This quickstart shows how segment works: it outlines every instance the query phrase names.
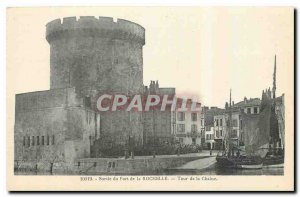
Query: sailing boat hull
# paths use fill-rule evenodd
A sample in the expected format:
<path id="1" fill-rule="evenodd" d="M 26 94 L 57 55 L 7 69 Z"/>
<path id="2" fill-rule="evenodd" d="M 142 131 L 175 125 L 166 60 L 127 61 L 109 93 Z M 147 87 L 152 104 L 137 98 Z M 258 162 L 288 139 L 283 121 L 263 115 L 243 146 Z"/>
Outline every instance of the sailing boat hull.
<path id="1" fill-rule="evenodd" d="M 265 167 L 272 168 L 283 168 L 284 166 L 284 155 L 273 155 L 269 156 L 270 155 L 266 156 L 263 162 L 263 166 Z"/>
<path id="2" fill-rule="evenodd" d="M 249 156 L 233 157 L 221 156 L 217 156 L 216 158 L 217 162 L 217 166 L 221 168 L 225 168 L 242 169 L 261 169 L 263 165 L 263 160 L 258 156 Z"/>
<path id="3" fill-rule="evenodd" d="M 263 166 L 262 162 L 261 164 L 253 165 L 254 164 L 250 165 L 238 165 L 237 168 L 240 169 L 261 169 Z"/>

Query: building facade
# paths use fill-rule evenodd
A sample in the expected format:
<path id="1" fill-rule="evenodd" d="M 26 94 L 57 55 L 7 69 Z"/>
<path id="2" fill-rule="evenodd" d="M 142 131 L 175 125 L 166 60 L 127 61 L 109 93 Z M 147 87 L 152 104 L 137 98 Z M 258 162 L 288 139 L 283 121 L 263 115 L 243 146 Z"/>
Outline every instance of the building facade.
<path id="1" fill-rule="evenodd" d="M 224 132 L 222 128 L 223 127 L 224 123 L 223 120 L 221 121 L 218 119 L 222 119 L 222 115 L 224 114 L 224 109 L 219 108 L 215 107 L 203 107 L 202 110 L 202 116 L 203 120 L 204 128 L 202 126 L 202 138 L 204 142 L 203 147 L 205 149 L 216 149 L 217 146 L 219 146 L 219 142 L 222 138 L 220 134 L 220 130 L 222 133 L 222 137 L 224 134 Z M 221 122 L 222 127 L 220 125 Z"/>
<path id="2" fill-rule="evenodd" d="M 201 122 L 202 118 L 201 117 L 201 110 L 197 111 L 188 110 L 184 111 L 181 111 L 179 106 L 176 109 L 176 141 L 181 144 L 186 145 L 195 145 L 200 146 L 201 144 L 201 127 L 202 129 Z M 187 105 L 190 105 L 192 102 L 189 98 L 187 101 Z M 200 106 L 200 103 L 197 103 L 198 106 Z"/>
<path id="3" fill-rule="evenodd" d="M 242 101 L 232 105 L 232 126 L 231 137 L 233 140 L 234 144 L 238 146 L 242 146 L 244 145 L 245 137 L 245 132 L 243 129 L 243 114 L 250 115 L 254 116 L 259 114 L 260 112 L 261 100 L 258 98 L 253 98 L 247 99 L 245 96 L 243 101 Z M 227 110 L 226 114 L 229 115 L 229 111 Z"/>
<path id="4" fill-rule="evenodd" d="M 148 146 L 159 146 L 160 144 L 167 143 L 169 144 L 174 143 L 176 126 L 176 116 L 175 112 L 170 109 L 168 105 L 164 111 L 162 111 L 159 105 L 157 108 L 150 109 L 149 111 L 144 111 L 143 114 L 144 139 L 145 143 L 144 144 Z M 172 100 L 175 96 L 176 92 L 175 93 L 175 88 L 163 88 L 159 87 L 158 81 L 151 81 L 149 87 L 145 85 L 145 90 L 144 95 L 146 96 L 150 94 L 153 95 L 157 95 L 161 97 L 164 95 L 168 95 L 168 100 Z"/>
<path id="5" fill-rule="evenodd" d="M 209 149 L 224 150 L 226 143 L 225 139 L 230 138 L 232 143 L 236 146 L 243 146 L 244 144 L 243 117 L 242 114 L 247 114 L 254 115 L 259 114 L 261 101 L 259 98 L 252 98 L 248 99 L 245 97 L 243 101 L 234 104 L 233 101 L 231 109 L 232 122 L 231 126 L 232 126 L 230 134 L 229 133 L 228 124 L 229 116 L 230 112 L 228 103 L 225 104 L 225 109 L 214 107 L 208 108 L 210 107 L 203 107 L 202 113 L 201 115 L 204 120 L 204 127 L 202 127 L 202 131 L 204 131 L 205 135 L 204 139 L 205 145 L 204 143 L 204 148 Z"/>
<path id="6" fill-rule="evenodd" d="M 214 141 L 215 145 L 214 148 L 219 150 L 223 150 L 225 146 L 225 135 L 227 131 L 226 132 L 227 127 L 226 120 L 227 122 L 226 116 L 224 112 L 220 112 L 219 114 L 214 115 Z"/>

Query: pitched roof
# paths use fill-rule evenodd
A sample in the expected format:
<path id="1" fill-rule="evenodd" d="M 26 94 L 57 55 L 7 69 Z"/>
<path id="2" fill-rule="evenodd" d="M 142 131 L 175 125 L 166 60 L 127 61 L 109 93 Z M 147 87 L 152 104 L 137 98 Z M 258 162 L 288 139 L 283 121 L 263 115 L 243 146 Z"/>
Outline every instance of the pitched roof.
<path id="1" fill-rule="evenodd" d="M 253 106 L 257 106 L 261 104 L 261 100 L 258 98 L 252 98 L 248 99 L 244 99 L 244 100 L 233 105 L 234 109 L 236 107 L 240 108 Z"/>
<path id="2" fill-rule="evenodd" d="M 211 107 L 210 109 L 207 109 L 204 111 L 205 117 L 204 125 L 207 126 L 213 126 L 214 124 L 214 116 L 218 115 L 223 114 L 225 113 L 225 109 L 223 109 L 215 107 Z"/>

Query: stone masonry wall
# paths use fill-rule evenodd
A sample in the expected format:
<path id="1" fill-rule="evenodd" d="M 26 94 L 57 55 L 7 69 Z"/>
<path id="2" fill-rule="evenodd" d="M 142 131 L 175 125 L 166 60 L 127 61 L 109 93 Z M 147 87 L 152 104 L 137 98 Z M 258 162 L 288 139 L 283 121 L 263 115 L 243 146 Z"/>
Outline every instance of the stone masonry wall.
<path id="1" fill-rule="evenodd" d="M 106 93 L 116 92 L 123 93 L 135 93 L 143 91 L 143 63 L 142 48 L 144 44 L 145 31 L 143 27 L 134 23 L 119 19 L 115 23 L 112 18 L 81 17 L 77 21 L 75 17 L 63 18 L 62 24 L 59 18 L 47 24 L 47 28 L 46 37 L 50 45 L 51 86 L 51 89 L 55 88 L 70 87 L 76 87 L 80 92 L 87 88 L 97 89 Z"/>
<path id="2" fill-rule="evenodd" d="M 141 26 L 132 22 L 120 19 L 114 22 L 112 18 L 104 17 L 80 17 L 77 21 L 76 17 L 69 17 L 52 21 L 47 24 L 46 38 L 50 45 L 50 89 L 69 87 L 75 87 L 77 94 L 82 97 L 91 96 L 93 100 L 97 100 L 97 96 L 103 94 L 113 94 L 117 93 L 129 95 L 139 94 L 143 93 L 143 46 L 145 43 L 145 29 Z M 116 112 L 109 115 L 102 113 L 101 126 L 101 133 L 106 136 L 116 136 L 115 142 L 122 141 L 132 134 L 136 141 L 141 141 L 143 132 L 142 126 L 141 115 L 136 113 L 128 113 Z"/>
<path id="3" fill-rule="evenodd" d="M 79 158 L 90 157 L 90 145 L 99 135 L 100 122 L 99 117 L 100 115 L 85 107 L 82 99 L 76 97 L 75 90 L 74 88 L 67 88 L 63 89 L 57 89 L 32 93 L 20 94 L 16 96 L 16 104 L 15 133 L 14 137 L 15 143 L 15 161 L 20 161 L 20 163 L 25 161 L 37 164 L 43 162 L 47 164 L 59 162 L 70 162 Z"/>

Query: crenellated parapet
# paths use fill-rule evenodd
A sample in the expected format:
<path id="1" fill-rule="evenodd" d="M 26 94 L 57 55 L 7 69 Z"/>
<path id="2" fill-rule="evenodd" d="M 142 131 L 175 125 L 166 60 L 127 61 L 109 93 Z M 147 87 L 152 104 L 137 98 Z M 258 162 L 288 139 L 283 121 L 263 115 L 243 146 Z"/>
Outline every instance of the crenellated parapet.
<path id="1" fill-rule="evenodd" d="M 81 16 L 77 21 L 77 17 L 71 17 L 63 18 L 63 20 L 59 19 L 54 20 L 50 22 L 46 25 L 46 40 L 50 43 L 54 40 L 56 40 L 64 38 L 68 38 L 74 36 L 84 36 L 101 37 L 115 39 L 134 41 L 138 42 L 143 45 L 145 44 L 145 29 L 141 26 L 137 24 L 123 19 L 119 19 L 115 22 L 112 17 L 102 17 L 96 18 L 93 16 Z"/>

